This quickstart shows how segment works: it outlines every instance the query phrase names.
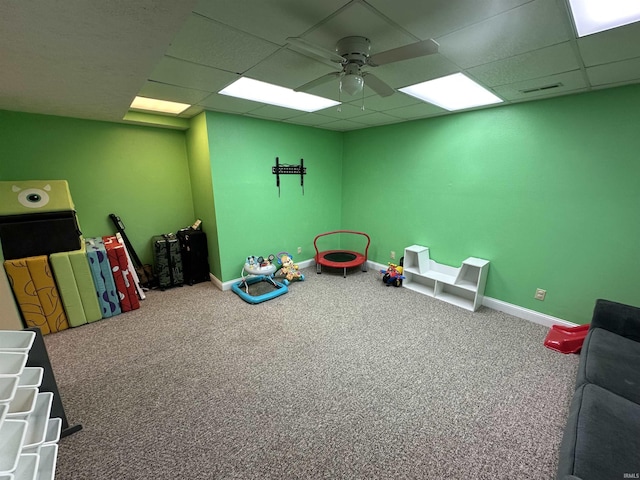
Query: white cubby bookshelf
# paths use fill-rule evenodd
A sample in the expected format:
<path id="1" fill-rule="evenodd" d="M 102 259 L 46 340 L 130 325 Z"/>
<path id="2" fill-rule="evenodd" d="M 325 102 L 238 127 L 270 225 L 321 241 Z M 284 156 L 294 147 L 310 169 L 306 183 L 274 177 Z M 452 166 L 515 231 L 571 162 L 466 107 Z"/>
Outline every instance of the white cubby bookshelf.
<path id="1" fill-rule="evenodd" d="M 405 248 L 404 253 L 403 276 L 404 274 L 403 287 L 453 304 L 471 311 L 475 311 L 481 306 L 489 267 L 489 261 L 480 258 L 470 257 L 463 261 L 461 267 L 454 267 L 438 263 L 430 259 L 428 246 L 413 245 Z"/>
<path id="2" fill-rule="evenodd" d="M 5 386 L 0 389 L 0 479 L 54 480 L 58 447 L 62 424 L 62 419 L 57 417 L 51 418 L 54 393 L 40 390 L 45 368 L 26 366 L 32 351 L 32 346 L 37 334 L 29 330 L 15 331 L 0 330 L 0 384 Z"/>

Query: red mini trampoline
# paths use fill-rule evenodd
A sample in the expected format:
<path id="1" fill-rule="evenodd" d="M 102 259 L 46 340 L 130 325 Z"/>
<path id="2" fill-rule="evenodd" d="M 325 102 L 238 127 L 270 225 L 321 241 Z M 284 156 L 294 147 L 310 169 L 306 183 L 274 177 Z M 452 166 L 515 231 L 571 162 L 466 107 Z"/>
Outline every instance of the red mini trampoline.
<path id="1" fill-rule="evenodd" d="M 370 238 L 366 233 L 348 230 L 338 230 L 317 235 L 314 240 L 314 247 L 316 251 L 315 258 L 317 273 L 322 274 L 322 266 L 333 268 L 339 268 L 343 269 L 343 275 L 346 279 L 346 269 L 361 266 L 362 271 L 366 271 L 367 267 L 366 263 L 370 242 Z M 330 235 L 337 235 L 340 234 L 346 234 L 361 235 L 366 238 L 366 245 L 364 248 L 364 253 L 344 249 L 336 250 L 331 250 L 319 251 L 317 243 L 319 238 Z M 364 238 L 362 240 L 364 245 Z"/>

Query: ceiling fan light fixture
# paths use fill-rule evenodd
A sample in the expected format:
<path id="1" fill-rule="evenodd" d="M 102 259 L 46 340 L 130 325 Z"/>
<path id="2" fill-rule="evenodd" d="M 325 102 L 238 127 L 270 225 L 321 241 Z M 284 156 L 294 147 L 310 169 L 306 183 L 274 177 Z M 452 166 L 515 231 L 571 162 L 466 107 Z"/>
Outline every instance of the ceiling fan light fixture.
<path id="1" fill-rule="evenodd" d="M 287 39 L 292 47 L 307 53 L 312 58 L 317 58 L 319 52 L 324 60 L 340 64 L 343 70 L 339 73 L 335 72 L 327 74 L 296 88 L 295 91 L 309 91 L 337 77 L 340 77 L 339 91 L 352 96 L 364 92 L 364 76 L 367 76 L 367 84 L 374 92 L 383 97 L 389 96 L 394 93 L 394 89 L 379 78 L 367 71 L 360 70 L 366 67 L 373 67 L 438 53 L 438 44 L 432 39 L 417 42 L 375 54 L 372 58 L 370 54 L 371 48 L 371 42 L 367 37 L 359 36 L 349 36 L 341 39 L 337 42 L 335 52 L 328 51 L 304 39 L 297 37 L 291 37 Z"/>
<path id="2" fill-rule="evenodd" d="M 341 91 L 345 92 L 349 95 L 353 96 L 363 91 L 364 81 L 363 77 L 359 74 L 346 74 L 341 77 L 340 86 Z"/>

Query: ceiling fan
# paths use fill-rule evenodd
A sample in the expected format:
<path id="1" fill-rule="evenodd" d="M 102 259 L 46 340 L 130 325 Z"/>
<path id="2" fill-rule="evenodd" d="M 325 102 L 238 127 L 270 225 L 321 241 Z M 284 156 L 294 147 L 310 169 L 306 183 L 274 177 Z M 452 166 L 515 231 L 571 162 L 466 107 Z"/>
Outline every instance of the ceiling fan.
<path id="1" fill-rule="evenodd" d="M 334 52 L 310 42 L 300 37 L 290 37 L 286 39 L 290 47 L 313 58 L 324 61 L 329 61 L 341 65 L 341 72 L 331 72 L 294 89 L 296 91 L 306 92 L 318 86 L 338 78 L 340 79 L 340 91 L 350 95 L 354 95 L 362 91 L 365 83 L 380 96 L 384 97 L 392 95 L 395 90 L 379 78 L 363 68 L 378 66 L 437 53 L 439 45 L 432 39 L 421 41 L 375 54 L 370 56 L 371 43 L 368 38 L 361 36 L 348 36 L 338 41 Z"/>

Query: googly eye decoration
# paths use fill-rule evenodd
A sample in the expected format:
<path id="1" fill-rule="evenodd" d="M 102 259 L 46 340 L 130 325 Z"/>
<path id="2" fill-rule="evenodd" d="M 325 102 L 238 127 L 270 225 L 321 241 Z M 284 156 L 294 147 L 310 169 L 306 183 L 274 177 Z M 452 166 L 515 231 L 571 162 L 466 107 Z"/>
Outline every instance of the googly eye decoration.
<path id="1" fill-rule="evenodd" d="M 36 209 L 43 207 L 49 203 L 49 196 L 47 192 L 51 190 L 50 185 L 46 185 L 43 189 L 34 188 L 22 189 L 14 185 L 12 189 L 15 192 L 19 192 L 18 196 L 18 200 L 24 207 Z"/>

